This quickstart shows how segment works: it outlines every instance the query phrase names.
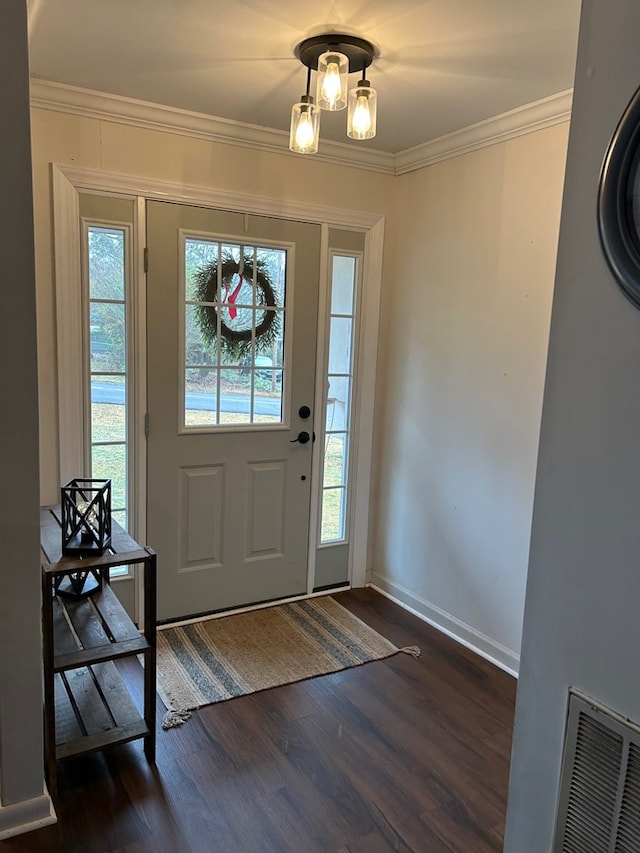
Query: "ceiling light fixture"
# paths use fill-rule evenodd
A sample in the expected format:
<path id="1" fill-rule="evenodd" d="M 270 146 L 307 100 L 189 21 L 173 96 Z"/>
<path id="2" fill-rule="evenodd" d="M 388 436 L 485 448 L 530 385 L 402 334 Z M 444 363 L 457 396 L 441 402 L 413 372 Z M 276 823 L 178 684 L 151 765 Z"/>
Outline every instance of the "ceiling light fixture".
<path id="1" fill-rule="evenodd" d="M 320 110 L 335 111 L 343 109 L 348 105 L 347 134 L 352 139 L 371 139 L 376 135 L 377 95 L 365 76 L 366 69 L 371 65 L 376 52 L 374 46 L 366 40 L 353 36 L 335 33 L 304 39 L 295 49 L 295 55 L 307 69 L 306 94 L 292 107 L 289 149 L 301 154 L 316 153 L 318 149 Z M 356 87 L 348 92 L 348 74 L 360 71 L 361 77 Z M 316 71 L 316 98 L 310 95 L 311 71 Z"/>

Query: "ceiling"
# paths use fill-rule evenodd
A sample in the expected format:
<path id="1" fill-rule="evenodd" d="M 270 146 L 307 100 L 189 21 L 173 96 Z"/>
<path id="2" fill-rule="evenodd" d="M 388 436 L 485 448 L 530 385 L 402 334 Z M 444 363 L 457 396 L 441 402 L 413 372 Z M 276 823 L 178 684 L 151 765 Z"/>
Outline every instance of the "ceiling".
<path id="1" fill-rule="evenodd" d="M 395 153 L 571 87 L 575 64 L 580 0 L 329 0 L 323 4 L 307 0 L 74 0 L 29 0 L 31 76 L 288 132 L 291 105 L 304 93 L 307 72 L 294 56 L 294 48 L 303 38 L 332 30 L 358 35 L 373 42 L 379 54 L 367 76 L 378 93 L 378 133 L 374 141 L 358 142 L 346 139 L 346 112 L 322 113 L 321 139 L 328 139 Z"/>

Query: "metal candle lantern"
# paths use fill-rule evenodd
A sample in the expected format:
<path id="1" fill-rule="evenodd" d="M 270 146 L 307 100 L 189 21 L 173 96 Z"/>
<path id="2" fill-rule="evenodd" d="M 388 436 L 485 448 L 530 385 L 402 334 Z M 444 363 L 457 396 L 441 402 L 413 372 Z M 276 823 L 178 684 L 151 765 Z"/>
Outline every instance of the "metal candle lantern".
<path id="1" fill-rule="evenodd" d="M 96 479 L 74 478 L 61 488 L 61 511 L 62 555 L 79 557 L 101 556 L 111 544 L 111 479 Z M 97 570 L 87 570 L 59 577 L 55 593 L 77 599 L 87 596 L 100 587 L 100 576 Z M 90 583 L 86 585 L 90 574 L 92 577 Z"/>
<path id="2" fill-rule="evenodd" d="M 61 488 L 61 509 L 62 551 L 63 555 L 83 556 L 93 556 L 102 555 L 111 543 L 111 479 L 92 479 L 74 478 Z"/>

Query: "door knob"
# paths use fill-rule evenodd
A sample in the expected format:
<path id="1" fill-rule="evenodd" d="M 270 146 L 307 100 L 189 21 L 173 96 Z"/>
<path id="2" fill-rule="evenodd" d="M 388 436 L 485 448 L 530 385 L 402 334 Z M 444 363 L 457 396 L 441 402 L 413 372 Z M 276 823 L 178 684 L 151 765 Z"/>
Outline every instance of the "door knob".
<path id="1" fill-rule="evenodd" d="M 298 435 L 296 439 L 294 439 L 289 443 L 296 443 L 305 444 L 309 442 L 311 438 L 310 434 L 305 431 L 301 431 Z"/>

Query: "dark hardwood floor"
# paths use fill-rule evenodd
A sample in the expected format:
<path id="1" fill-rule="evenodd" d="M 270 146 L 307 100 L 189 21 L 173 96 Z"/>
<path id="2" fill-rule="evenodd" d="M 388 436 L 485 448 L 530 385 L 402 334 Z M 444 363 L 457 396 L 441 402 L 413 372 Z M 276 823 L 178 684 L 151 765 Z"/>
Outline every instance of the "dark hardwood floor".
<path id="1" fill-rule="evenodd" d="M 515 680 L 370 589 L 337 593 L 336 598 L 398 646 L 419 645 L 423 653 L 418 660 L 402 653 L 361 667 L 213 705 L 197 711 L 185 726 L 164 732 L 159 728 L 156 767 L 147 764 L 139 741 L 61 765 L 55 803 L 58 824 L 0 843 L 0 853 L 198 853 L 210 850 L 225 853 L 284 853 L 413 851 L 417 853 L 485 853 L 502 850 L 515 689 Z"/>

